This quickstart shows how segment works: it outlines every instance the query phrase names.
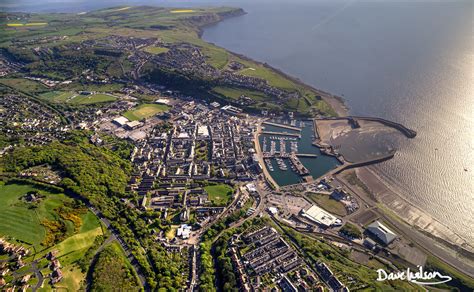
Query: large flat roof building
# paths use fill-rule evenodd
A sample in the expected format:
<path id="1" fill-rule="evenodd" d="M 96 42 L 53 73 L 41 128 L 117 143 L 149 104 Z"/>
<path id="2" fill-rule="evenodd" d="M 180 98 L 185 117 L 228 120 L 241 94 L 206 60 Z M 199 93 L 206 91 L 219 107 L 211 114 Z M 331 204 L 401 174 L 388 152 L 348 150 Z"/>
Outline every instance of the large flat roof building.
<path id="1" fill-rule="evenodd" d="M 126 117 L 125 117 L 122 116 L 118 117 L 114 119 L 113 120 L 114 123 L 122 127 L 122 126 L 126 125 L 129 121 Z"/>
<path id="2" fill-rule="evenodd" d="M 338 222 L 339 219 L 335 216 L 315 205 L 312 205 L 309 209 L 305 210 L 303 208 L 301 212 L 303 217 L 310 219 L 310 220 L 315 222 L 320 225 L 322 225 L 326 227 L 333 225 Z"/>

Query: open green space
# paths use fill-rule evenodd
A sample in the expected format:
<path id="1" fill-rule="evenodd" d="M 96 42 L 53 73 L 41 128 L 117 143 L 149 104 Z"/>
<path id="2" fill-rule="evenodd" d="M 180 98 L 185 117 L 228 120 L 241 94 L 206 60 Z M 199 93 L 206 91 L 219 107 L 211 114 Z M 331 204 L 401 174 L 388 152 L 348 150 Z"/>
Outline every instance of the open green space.
<path id="1" fill-rule="evenodd" d="M 347 212 L 344 205 L 340 202 L 331 198 L 329 195 L 325 194 L 314 193 L 310 193 L 306 195 L 308 196 L 308 198 L 322 208 L 331 213 L 338 216 L 343 216 L 347 215 Z"/>
<path id="2" fill-rule="evenodd" d="M 131 110 L 124 113 L 123 115 L 127 118 L 132 121 L 139 120 L 150 117 L 158 113 L 166 111 L 169 109 L 169 106 L 160 104 L 142 104 L 137 107 Z"/>
<path id="3" fill-rule="evenodd" d="M 47 90 L 47 87 L 42 84 L 42 83 L 35 81 L 27 79 L 21 78 L 0 78 L 0 83 L 19 90 L 24 92 L 31 93 L 39 92 Z"/>
<path id="4" fill-rule="evenodd" d="M 270 98 L 263 93 L 256 91 L 244 89 L 219 86 L 213 88 L 212 91 L 218 94 L 232 99 L 237 100 L 241 97 L 240 96 L 244 95 L 251 98 L 252 100 L 256 101 L 260 101 L 269 100 Z"/>
<path id="5" fill-rule="evenodd" d="M 58 252 L 56 256 L 60 261 L 64 278 L 57 284 L 55 288 L 65 288 L 77 291 L 82 287 L 85 275 L 78 266 L 77 263 L 94 243 L 95 239 L 103 233 L 101 223 L 94 214 L 76 204 L 75 200 L 61 193 L 33 185 L 25 184 L 0 184 L 0 237 L 6 237 L 8 241 L 26 244 L 32 253 L 24 261 L 28 263 L 31 258 L 40 259 L 53 250 Z M 39 269 L 50 272 L 48 267 L 49 261 L 42 259 L 38 264 Z M 25 200 L 25 195 L 33 192 L 38 199 L 31 202 Z M 45 291 L 52 287 L 45 283 Z M 51 229 L 56 226 L 64 226 L 59 229 Z M 29 268 L 28 264 L 25 269 Z"/>
<path id="6" fill-rule="evenodd" d="M 62 103 L 69 102 L 69 101 L 72 97 L 76 95 L 76 93 L 67 91 L 66 92 L 62 91 L 51 91 L 49 92 L 43 93 L 39 95 L 39 98 L 46 101 L 56 103 Z"/>
<path id="7" fill-rule="evenodd" d="M 78 95 L 72 99 L 71 100 L 72 103 L 81 104 L 90 104 L 108 102 L 116 100 L 116 97 L 108 94 L 96 93 L 97 94 L 85 95 Z"/>
<path id="8" fill-rule="evenodd" d="M 27 185 L 7 184 L 9 185 L 0 185 L 0 236 L 7 236 L 17 240 L 25 242 L 38 248 L 46 235 L 46 230 L 41 224 L 41 219 L 53 219 L 56 215 L 54 210 L 50 208 L 61 204 L 61 202 L 67 198 L 62 194 L 52 193 L 43 190 L 39 190 L 33 186 Z M 26 203 L 22 198 L 25 194 L 32 191 L 39 191 L 46 196 L 46 199 L 42 200 L 37 208 L 31 208 L 30 203 Z"/>
<path id="9" fill-rule="evenodd" d="M 204 187 L 204 189 L 207 193 L 209 197 L 209 199 L 214 206 L 223 206 L 227 205 L 230 201 L 232 197 L 233 191 L 232 187 L 226 184 L 218 184 L 216 185 L 212 185 Z"/>
<path id="10" fill-rule="evenodd" d="M 52 221 L 59 220 L 59 218 L 68 218 L 57 211 L 65 204 L 71 203 L 74 200 L 61 193 L 56 193 L 44 190 L 31 185 L 15 184 L 8 184 L 4 185 L 0 185 L 0 236 L 7 236 L 13 239 L 31 244 L 36 248 L 40 247 L 48 231 L 42 223 L 46 220 Z M 80 232 L 72 237 L 77 236 L 92 231 L 96 232 L 100 224 L 97 218 L 91 213 L 87 211 L 79 215 Z M 34 192 L 43 197 L 34 203 L 27 202 L 23 197 L 29 192 Z M 66 224 L 67 229 L 66 234 L 74 234 L 74 224 Z M 71 223 L 68 219 L 64 221 Z M 70 237 L 63 242 L 66 242 Z"/>
<path id="11" fill-rule="evenodd" d="M 168 48 L 152 46 L 149 46 L 144 49 L 145 51 L 154 54 L 159 54 L 168 52 L 169 50 Z"/>
<path id="12" fill-rule="evenodd" d="M 270 85 L 280 88 L 285 89 L 291 89 L 293 90 L 299 88 L 294 82 L 289 79 L 285 78 L 284 76 L 261 64 L 255 63 L 247 60 L 239 59 L 238 61 L 245 65 L 247 67 L 239 71 L 239 75 L 240 74 L 247 76 L 256 77 L 261 78 L 267 80 Z"/>

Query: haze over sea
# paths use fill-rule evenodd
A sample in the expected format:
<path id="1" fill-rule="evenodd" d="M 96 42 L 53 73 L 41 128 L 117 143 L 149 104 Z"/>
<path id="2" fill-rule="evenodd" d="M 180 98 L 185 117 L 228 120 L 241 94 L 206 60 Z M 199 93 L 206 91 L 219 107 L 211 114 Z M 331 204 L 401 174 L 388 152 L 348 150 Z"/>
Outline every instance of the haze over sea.
<path id="1" fill-rule="evenodd" d="M 269 64 L 299 78 L 310 85 L 344 97 L 352 114 L 377 116 L 400 122 L 418 132 L 418 136 L 412 140 L 396 141 L 400 149 L 395 158 L 378 166 L 380 174 L 399 188 L 406 199 L 449 227 L 470 242 L 474 242 L 474 93 L 473 1 L 343 1 L 297 0 L 171 1 L 132 1 L 120 0 L 100 1 L 8 0 L 0 2 L 0 9 L 14 11 L 79 12 L 117 5 L 137 5 L 141 4 L 169 6 L 225 5 L 244 8 L 249 14 L 226 20 L 205 30 L 203 38 L 220 46 Z"/>

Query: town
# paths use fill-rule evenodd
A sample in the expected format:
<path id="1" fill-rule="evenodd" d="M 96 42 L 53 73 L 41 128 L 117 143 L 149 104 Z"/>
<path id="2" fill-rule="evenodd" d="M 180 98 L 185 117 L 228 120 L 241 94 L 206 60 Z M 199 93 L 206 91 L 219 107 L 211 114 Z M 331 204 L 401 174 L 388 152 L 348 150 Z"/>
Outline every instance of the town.
<path id="1" fill-rule="evenodd" d="M 396 123 L 377 118 L 340 116 L 342 106 L 336 97 L 308 86 L 263 63 L 256 62 L 203 41 L 200 37 L 202 27 L 244 12 L 234 8 L 182 9 L 128 6 L 75 14 L 30 15 L 22 13 L 7 15 L 7 30 L 15 37 L 6 36 L 0 46 L 0 289 L 7 291 L 73 290 L 176 291 L 410 291 L 423 289 L 418 284 L 405 281 L 376 281 L 377 269 L 394 272 L 419 266 L 443 267 L 426 247 L 415 243 L 421 236 L 383 206 L 373 190 L 359 178 L 369 172 L 363 167 L 393 158 L 396 151 L 372 133 L 396 133 L 412 139 L 417 133 Z"/>

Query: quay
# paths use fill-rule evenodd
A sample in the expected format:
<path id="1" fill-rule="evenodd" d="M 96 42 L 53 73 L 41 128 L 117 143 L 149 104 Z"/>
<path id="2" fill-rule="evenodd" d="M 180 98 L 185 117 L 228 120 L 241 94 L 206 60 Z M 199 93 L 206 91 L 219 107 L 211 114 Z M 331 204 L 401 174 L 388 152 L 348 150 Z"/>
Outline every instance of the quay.
<path id="1" fill-rule="evenodd" d="M 261 124 L 271 125 L 272 126 L 288 129 L 292 130 L 301 131 L 302 129 L 300 128 L 288 125 L 287 125 L 276 123 L 265 121 Z"/>
<path id="2" fill-rule="evenodd" d="M 266 131 L 262 131 L 261 134 L 275 135 L 284 136 L 290 136 L 294 137 L 301 138 L 301 134 L 292 133 L 284 132 L 278 132 Z"/>

